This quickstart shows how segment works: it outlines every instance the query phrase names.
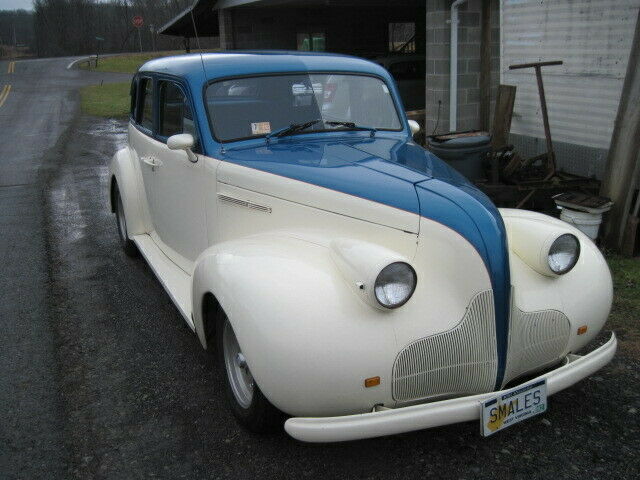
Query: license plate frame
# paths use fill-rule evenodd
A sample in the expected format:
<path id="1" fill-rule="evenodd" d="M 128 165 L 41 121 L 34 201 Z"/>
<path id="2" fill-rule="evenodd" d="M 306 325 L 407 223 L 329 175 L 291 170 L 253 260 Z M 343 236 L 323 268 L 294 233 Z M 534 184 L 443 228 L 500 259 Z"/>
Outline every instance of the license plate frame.
<path id="1" fill-rule="evenodd" d="M 502 391 L 480 403 L 481 415 L 480 431 L 482 436 L 487 437 L 529 418 L 546 412 L 548 408 L 547 386 L 546 379 L 542 379 L 515 387 L 506 391 Z"/>

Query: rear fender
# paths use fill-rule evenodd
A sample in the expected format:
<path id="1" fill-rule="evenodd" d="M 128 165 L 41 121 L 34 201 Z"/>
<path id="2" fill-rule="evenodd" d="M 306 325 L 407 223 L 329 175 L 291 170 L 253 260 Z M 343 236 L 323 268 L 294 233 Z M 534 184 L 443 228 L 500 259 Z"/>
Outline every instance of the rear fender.
<path id="1" fill-rule="evenodd" d="M 111 210 L 115 211 L 115 201 L 114 192 L 116 183 L 123 203 L 128 232 L 129 236 L 139 235 L 150 231 L 149 223 L 146 219 L 144 201 L 144 193 L 142 189 L 142 179 L 140 174 L 137 170 L 133 151 L 127 147 L 118 151 L 113 157 L 110 163 L 110 194 Z"/>

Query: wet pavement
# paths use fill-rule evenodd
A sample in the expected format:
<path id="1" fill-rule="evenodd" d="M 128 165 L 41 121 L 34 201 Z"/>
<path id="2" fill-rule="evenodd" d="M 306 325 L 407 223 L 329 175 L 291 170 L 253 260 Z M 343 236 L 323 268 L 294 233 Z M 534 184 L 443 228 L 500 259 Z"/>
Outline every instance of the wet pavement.
<path id="1" fill-rule="evenodd" d="M 175 478 L 452 478 L 456 479 L 549 478 L 637 478 L 640 464 L 636 446 L 640 445 L 640 364 L 620 354 L 611 365 L 585 381 L 552 397 L 548 413 L 484 440 L 475 422 L 374 440 L 330 445 L 304 445 L 282 434 L 259 436 L 244 432 L 227 413 L 213 359 L 203 350 L 143 260 L 127 258 L 119 247 L 114 218 L 107 205 L 108 161 L 115 150 L 127 140 L 123 122 L 82 117 L 78 114 L 76 86 L 97 81 L 90 73 L 65 71 L 66 60 L 49 60 L 21 67 L 33 69 L 0 109 L 0 254 L 2 258 L 0 316 L 3 334 L 0 338 L 0 478 L 80 478 L 84 479 Z M 0 74 L 0 88 L 7 79 Z"/>

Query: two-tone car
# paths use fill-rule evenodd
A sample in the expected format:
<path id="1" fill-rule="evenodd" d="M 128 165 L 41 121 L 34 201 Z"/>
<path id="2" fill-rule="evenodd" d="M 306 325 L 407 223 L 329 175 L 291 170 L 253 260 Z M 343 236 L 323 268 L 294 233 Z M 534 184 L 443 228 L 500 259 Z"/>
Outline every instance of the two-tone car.
<path id="1" fill-rule="evenodd" d="M 130 255 L 142 254 L 205 349 L 217 354 L 231 411 L 243 425 L 256 432 L 283 427 L 293 438 L 312 442 L 340 441 L 381 436 L 477 419 L 486 435 L 547 410 L 547 398 L 608 364 L 616 349 L 615 335 L 593 351 L 578 355 L 603 328 L 612 303 L 612 282 L 607 263 L 594 243 L 573 226 L 535 212 L 495 208 L 489 199 L 461 175 L 411 140 L 419 127 L 406 118 L 396 85 L 387 70 L 372 62 L 348 56 L 291 52 L 241 52 L 178 56 L 152 60 L 140 68 L 133 79 L 128 145 L 116 153 L 110 165 L 110 198 L 124 252 Z"/>

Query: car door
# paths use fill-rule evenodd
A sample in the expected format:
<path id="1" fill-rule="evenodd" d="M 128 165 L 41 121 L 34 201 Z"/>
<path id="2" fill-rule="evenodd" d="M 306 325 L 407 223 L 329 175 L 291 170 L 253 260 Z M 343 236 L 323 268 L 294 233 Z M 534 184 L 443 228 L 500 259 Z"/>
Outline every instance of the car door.
<path id="1" fill-rule="evenodd" d="M 154 184 L 156 179 L 154 172 L 155 152 L 157 148 L 155 144 L 154 134 L 155 122 L 154 89 L 154 81 L 152 77 L 140 75 L 133 81 L 132 92 L 137 94 L 133 99 L 132 118 L 129 127 L 129 146 L 135 153 L 134 157 L 139 163 L 138 167 L 141 174 L 146 205 L 152 227 L 155 223 L 154 214 L 155 198 L 157 188 Z"/>
<path id="2" fill-rule="evenodd" d="M 154 239 L 168 256 L 189 273 L 196 258 L 208 246 L 206 214 L 205 210 L 208 179 L 208 171 L 205 167 L 204 157 L 198 154 L 194 157 L 196 161 L 191 161 L 186 151 L 169 149 L 166 144 L 168 138 L 174 135 L 185 133 L 191 134 L 196 141 L 195 152 L 199 152 L 199 137 L 192 106 L 185 86 L 176 81 L 167 79 L 158 79 L 156 83 L 157 111 L 157 122 L 153 147 L 153 165 L 147 165 L 147 173 L 152 176 L 152 194 L 149 196 L 155 233 Z"/>

